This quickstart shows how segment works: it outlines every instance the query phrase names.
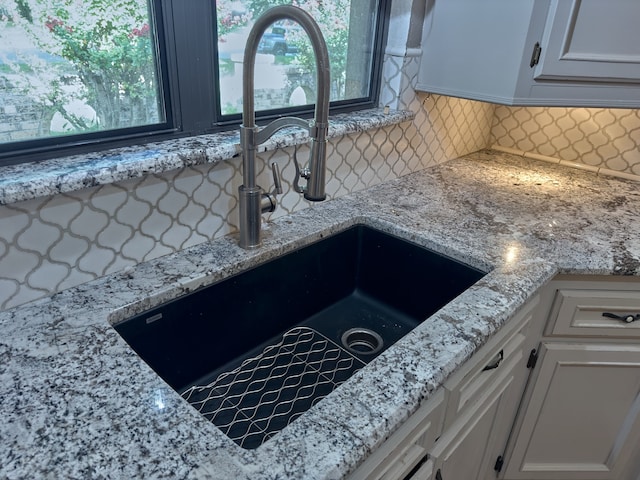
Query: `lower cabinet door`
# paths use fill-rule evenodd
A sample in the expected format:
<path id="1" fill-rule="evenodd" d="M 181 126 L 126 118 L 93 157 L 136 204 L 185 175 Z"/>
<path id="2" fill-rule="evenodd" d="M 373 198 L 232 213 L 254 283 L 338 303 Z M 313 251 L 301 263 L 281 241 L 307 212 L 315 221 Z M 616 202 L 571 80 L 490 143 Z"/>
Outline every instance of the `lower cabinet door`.
<path id="1" fill-rule="evenodd" d="M 604 344 L 556 343 L 544 342 L 541 348 L 537 375 L 523 418 L 516 423 L 517 433 L 501 478 L 510 480 L 565 479 L 594 480 L 637 480 L 639 473 L 637 469 L 640 452 L 640 344 Z"/>
<path id="2" fill-rule="evenodd" d="M 416 479 L 426 476 L 431 465 L 429 458 L 428 451 L 441 431 L 444 414 L 444 393 L 442 389 L 437 392 L 423 405 L 382 445 L 370 455 L 364 463 L 348 476 L 348 480 L 403 480 L 407 478 L 411 478 L 411 474 L 417 470 L 421 474 Z"/>
<path id="3" fill-rule="evenodd" d="M 483 396 L 451 425 L 436 442 L 431 455 L 434 465 L 434 479 L 443 480 L 471 480 L 496 478 L 494 467 L 496 460 L 503 452 L 522 393 L 527 372 L 521 354 L 511 362 L 500 366 L 502 370 Z"/>

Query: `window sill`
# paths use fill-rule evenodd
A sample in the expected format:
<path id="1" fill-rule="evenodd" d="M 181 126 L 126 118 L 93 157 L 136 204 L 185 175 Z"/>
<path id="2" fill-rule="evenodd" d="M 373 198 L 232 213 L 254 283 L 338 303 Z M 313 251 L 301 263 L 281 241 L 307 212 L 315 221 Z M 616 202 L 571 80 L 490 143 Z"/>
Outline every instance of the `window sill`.
<path id="1" fill-rule="evenodd" d="M 198 164 L 215 164 L 240 155 L 239 134 L 235 131 L 197 136 L 93 153 L 59 158 L 40 162 L 0 167 L 0 205 L 8 204 L 67 192 L 71 192 L 94 186 L 108 184 L 150 174 L 156 174 Z M 358 111 L 330 116 L 329 139 L 353 133 L 396 124 L 412 120 L 415 114 L 408 111 L 392 111 L 385 114 L 381 108 Z M 306 143 L 308 139 L 308 133 L 298 129 L 287 129 L 279 132 L 259 148 L 260 152 Z"/>

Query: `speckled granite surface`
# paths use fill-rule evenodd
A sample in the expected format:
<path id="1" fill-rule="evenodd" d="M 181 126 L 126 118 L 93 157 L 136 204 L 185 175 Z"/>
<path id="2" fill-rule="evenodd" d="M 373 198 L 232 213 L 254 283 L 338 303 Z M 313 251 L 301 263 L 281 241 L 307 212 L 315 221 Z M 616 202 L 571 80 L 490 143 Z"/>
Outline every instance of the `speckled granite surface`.
<path id="1" fill-rule="evenodd" d="M 0 314 L 0 478 L 91 478 L 338 479 L 350 471 L 506 321 L 535 291 L 556 273 L 640 275 L 640 191 L 637 184 L 497 152 L 483 151 L 280 219 L 266 226 L 264 248 L 251 252 L 241 251 L 229 237 L 171 255 Z M 110 323 L 356 223 L 365 223 L 396 234 L 491 272 L 260 448 L 243 451 L 198 414 L 137 358 L 111 327 Z"/>
<path id="2" fill-rule="evenodd" d="M 207 163 L 214 164 L 240 154 L 238 130 L 191 137 L 99 152 L 38 162 L 36 169 L 31 163 L 0 167 L 0 205 L 51 195 L 143 176 L 150 173 L 159 173 L 188 166 Z M 392 111 L 387 114 L 381 109 L 371 109 L 330 116 L 329 138 L 335 137 L 412 120 L 414 113 L 407 111 Z M 256 150 L 260 152 L 309 142 L 308 132 L 295 128 L 281 130 Z"/>

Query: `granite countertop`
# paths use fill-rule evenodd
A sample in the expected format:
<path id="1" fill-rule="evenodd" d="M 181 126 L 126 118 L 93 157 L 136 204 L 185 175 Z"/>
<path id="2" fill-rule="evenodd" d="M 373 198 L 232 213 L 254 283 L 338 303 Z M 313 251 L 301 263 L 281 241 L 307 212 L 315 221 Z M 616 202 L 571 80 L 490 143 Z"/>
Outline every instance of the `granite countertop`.
<path id="1" fill-rule="evenodd" d="M 239 131 L 234 130 L 147 143 L 133 146 L 51 159 L 38 162 L 38 168 L 34 169 L 32 163 L 22 163 L 14 165 L 0 166 L 0 205 L 52 195 L 144 176 L 201 164 L 216 164 L 241 154 Z M 387 111 L 378 107 L 354 112 L 331 115 L 327 138 L 338 137 L 353 133 L 400 123 L 413 119 L 415 115 L 409 111 Z M 310 140 L 308 132 L 296 127 L 282 129 L 256 148 L 257 152 L 271 151 L 286 146 L 305 144 Z"/>
<path id="2" fill-rule="evenodd" d="M 493 151 L 482 151 L 267 223 L 264 248 L 249 252 L 237 248 L 234 236 L 199 245 L 0 314 L 0 478 L 90 478 L 335 479 L 350 471 L 421 404 L 555 273 L 640 275 L 640 222 L 634 221 L 640 208 L 639 184 Z M 363 223 L 417 242 L 490 273 L 369 364 L 356 375 L 257 450 L 242 450 L 203 418 L 144 364 L 111 327 L 111 323 L 357 223 Z"/>

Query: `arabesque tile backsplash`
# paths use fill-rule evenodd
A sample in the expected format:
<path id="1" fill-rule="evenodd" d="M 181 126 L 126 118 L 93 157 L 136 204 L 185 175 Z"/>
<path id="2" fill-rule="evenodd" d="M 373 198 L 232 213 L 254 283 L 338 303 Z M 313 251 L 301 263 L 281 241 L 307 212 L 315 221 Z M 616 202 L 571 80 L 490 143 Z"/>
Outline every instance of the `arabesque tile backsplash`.
<path id="1" fill-rule="evenodd" d="M 237 222 L 237 189 L 241 181 L 239 158 L 214 165 L 202 165 L 57 195 L 0 206 L 0 310 L 7 309 L 122 269 L 235 231 Z M 327 194 L 334 198 L 494 145 L 622 172 L 640 175 L 640 110 L 503 107 L 468 100 L 416 93 L 412 88 L 418 68 L 419 55 L 408 52 L 404 55 L 386 54 L 383 74 L 385 81 L 380 104 L 416 112 L 414 121 L 331 139 L 328 152 Z M 285 193 L 279 197 L 279 208 L 271 218 L 288 214 L 311 206 L 290 187 L 293 176 L 293 148 L 285 148 L 259 155 L 259 183 L 265 186 L 271 183 L 267 165 L 274 161 L 281 167 Z M 298 154 L 304 158 L 304 146 Z"/>
<path id="2" fill-rule="evenodd" d="M 492 123 L 490 144 L 514 149 L 607 170 L 635 175 L 640 175 L 640 109 L 515 107 L 497 106 Z"/>

